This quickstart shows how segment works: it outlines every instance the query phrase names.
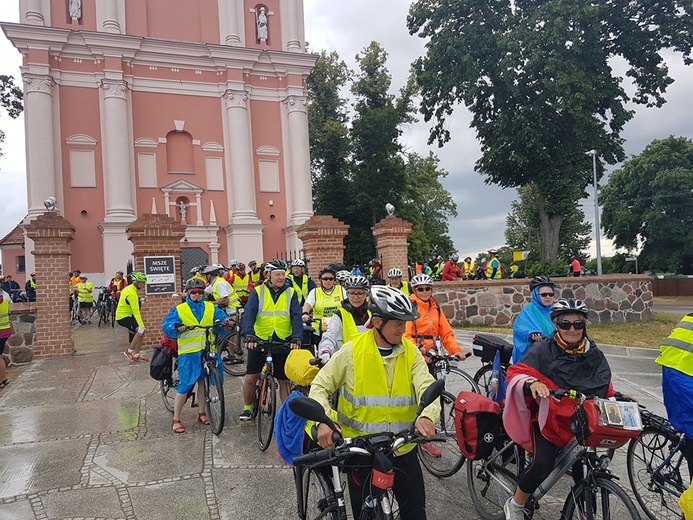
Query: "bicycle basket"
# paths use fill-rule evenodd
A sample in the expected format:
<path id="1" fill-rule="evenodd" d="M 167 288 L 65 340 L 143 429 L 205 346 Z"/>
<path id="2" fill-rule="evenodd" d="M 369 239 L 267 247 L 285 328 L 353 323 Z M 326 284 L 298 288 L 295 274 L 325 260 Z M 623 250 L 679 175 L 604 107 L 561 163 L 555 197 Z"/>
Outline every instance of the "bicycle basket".
<path id="1" fill-rule="evenodd" d="M 638 437 L 642 429 L 637 403 L 626 403 L 597 399 L 589 399 L 576 407 L 576 411 L 571 418 L 571 430 L 575 435 L 579 443 L 584 446 L 607 448 L 617 448 L 627 443 L 631 438 Z M 634 408 L 637 416 L 629 416 Z"/>

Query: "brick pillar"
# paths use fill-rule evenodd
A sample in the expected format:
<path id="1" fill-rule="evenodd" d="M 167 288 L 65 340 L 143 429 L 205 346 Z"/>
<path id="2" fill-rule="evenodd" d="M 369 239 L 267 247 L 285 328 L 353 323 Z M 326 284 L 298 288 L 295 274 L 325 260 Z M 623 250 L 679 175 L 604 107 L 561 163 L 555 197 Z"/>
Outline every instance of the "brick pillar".
<path id="1" fill-rule="evenodd" d="M 180 294 L 183 289 L 180 285 L 181 275 L 181 266 L 180 257 L 181 251 L 180 242 L 185 235 L 185 226 L 175 219 L 162 214 L 144 214 L 126 228 L 127 238 L 133 243 L 134 271 L 144 272 L 144 256 L 173 256 L 175 260 L 176 280 L 176 291 Z M 170 293 L 166 295 L 146 295 L 147 300 L 141 307 L 142 319 L 147 330 L 142 347 L 144 349 L 152 348 L 159 342 L 162 320 L 175 303 L 172 299 Z M 145 290 L 140 291 L 141 296 L 145 296 Z"/>
<path id="2" fill-rule="evenodd" d="M 349 226 L 332 216 L 326 215 L 314 215 L 297 228 L 297 234 L 303 245 L 304 257 L 312 266 L 312 275 L 316 276 L 318 270 L 332 263 L 343 263 L 343 255 L 345 247 L 343 243 L 344 238 L 348 233 Z"/>
<path id="3" fill-rule="evenodd" d="M 371 228 L 376 241 L 376 247 L 377 257 L 382 259 L 383 277 L 386 278 L 388 270 L 396 267 L 401 269 L 404 275 L 403 279 L 408 279 L 408 248 L 407 237 L 412 231 L 412 224 L 393 215 L 389 215 Z"/>
<path id="4" fill-rule="evenodd" d="M 70 268 L 70 252 L 69 243 L 74 239 L 75 227 L 57 212 L 46 212 L 24 226 L 27 238 L 33 241 L 34 247 L 33 252 L 37 279 L 36 334 L 33 352 L 34 357 L 71 356 L 75 350 L 71 330 L 69 308 L 69 285 L 68 272 Z"/>

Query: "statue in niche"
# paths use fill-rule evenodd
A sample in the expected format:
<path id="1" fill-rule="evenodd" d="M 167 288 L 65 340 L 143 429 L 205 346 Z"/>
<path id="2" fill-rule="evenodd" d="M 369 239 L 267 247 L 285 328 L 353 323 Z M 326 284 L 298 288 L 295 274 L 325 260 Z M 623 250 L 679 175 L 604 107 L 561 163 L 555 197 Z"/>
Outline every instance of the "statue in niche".
<path id="1" fill-rule="evenodd" d="M 81 19 L 82 15 L 82 4 L 81 0 L 69 0 L 69 14 L 70 18 L 74 21 Z"/>
<path id="2" fill-rule="evenodd" d="M 181 221 L 186 221 L 187 213 L 187 206 L 183 201 L 179 201 L 178 206 L 181 218 Z"/>
<path id="3" fill-rule="evenodd" d="M 265 7 L 260 7 L 259 12 L 256 11 L 257 37 L 259 41 L 263 42 L 267 41 L 268 37 L 268 22 L 267 15 Z"/>

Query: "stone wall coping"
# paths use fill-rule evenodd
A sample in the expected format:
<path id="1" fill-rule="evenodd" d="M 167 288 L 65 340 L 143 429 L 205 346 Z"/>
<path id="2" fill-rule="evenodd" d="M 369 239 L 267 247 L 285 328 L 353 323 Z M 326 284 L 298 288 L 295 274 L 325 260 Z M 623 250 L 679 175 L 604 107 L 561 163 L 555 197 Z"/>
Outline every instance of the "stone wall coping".
<path id="1" fill-rule="evenodd" d="M 389 215 L 378 222 L 371 228 L 374 236 L 379 236 L 393 234 L 399 235 L 404 234 L 409 235 L 412 231 L 412 224 L 400 218 L 393 215 Z"/>
<path id="2" fill-rule="evenodd" d="M 29 314 L 35 314 L 37 311 L 36 303 L 34 302 L 28 303 L 30 302 L 21 302 L 19 303 L 12 303 L 10 306 L 10 310 L 9 315 Z"/>
<path id="3" fill-rule="evenodd" d="M 650 281 L 654 278 L 643 275 L 637 275 L 611 274 L 610 275 L 575 277 L 552 277 L 551 280 L 558 286 L 577 283 L 581 284 L 596 283 L 612 283 L 624 281 L 630 282 L 637 281 Z M 512 286 L 528 286 L 532 278 L 525 278 L 523 279 L 478 280 L 437 281 L 433 284 L 437 289 L 441 289 L 445 287 L 456 288 L 466 288 Z"/>

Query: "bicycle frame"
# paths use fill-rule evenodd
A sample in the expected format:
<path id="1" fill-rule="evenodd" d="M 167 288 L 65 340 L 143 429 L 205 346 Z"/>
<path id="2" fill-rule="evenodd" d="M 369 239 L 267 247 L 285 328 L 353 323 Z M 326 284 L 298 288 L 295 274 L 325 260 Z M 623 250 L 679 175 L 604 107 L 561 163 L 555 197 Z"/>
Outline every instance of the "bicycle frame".
<path id="1" fill-rule="evenodd" d="M 659 489 L 673 495 L 678 495 L 687 489 L 689 484 L 682 482 L 680 474 L 680 467 L 684 460 L 683 449 L 686 437 L 677 430 L 665 419 L 657 416 L 647 411 L 642 412 L 644 422 L 651 426 L 656 426 L 667 438 L 675 436 L 678 437 L 678 441 L 674 446 L 673 442 L 669 442 L 669 452 L 660 465 L 652 469 L 651 476 L 651 482 Z M 678 485 L 678 489 L 672 489 L 664 484 L 671 483 L 671 476 L 661 474 L 665 468 L 670 468 L 675 471 L 676 479 L 675 485 Z M 677 454 L 681 455 L 674 466 L 669 465 Z"/>

